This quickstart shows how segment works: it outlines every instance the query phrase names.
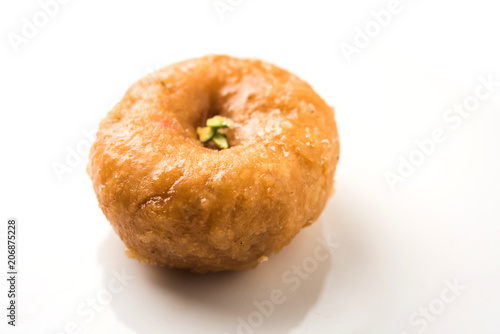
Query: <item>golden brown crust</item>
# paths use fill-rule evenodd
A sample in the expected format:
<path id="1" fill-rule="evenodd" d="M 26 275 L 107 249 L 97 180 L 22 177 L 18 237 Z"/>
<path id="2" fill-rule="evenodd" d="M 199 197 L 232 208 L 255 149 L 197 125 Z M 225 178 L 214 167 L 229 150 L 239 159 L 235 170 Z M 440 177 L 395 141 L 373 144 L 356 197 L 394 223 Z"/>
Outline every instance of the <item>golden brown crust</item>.
<path id="1" fill-rule="evenodd" d="M 284 70 L 257 60 L 244 60 L 221 56 L 209 56 L 168 66 L 136 82 L 103 120 L 91 151 L 88 169 L 101 209 L 127 247 L 129 255 L 145 262 L 199 272 L 246 269 L 256 266 L 265 256 L 279 251 L 304 227 L 317 219 L 333 190 L 333 178 L 339 154 L 339 142 L 333 111 L 306 83 Z M 203 125 L 206 119 L 217 114 L 232 118 L 237 125 L 228 133 L 230 149 L 214 150 L 206 147 L 197 139 L 196 127 Z"/>

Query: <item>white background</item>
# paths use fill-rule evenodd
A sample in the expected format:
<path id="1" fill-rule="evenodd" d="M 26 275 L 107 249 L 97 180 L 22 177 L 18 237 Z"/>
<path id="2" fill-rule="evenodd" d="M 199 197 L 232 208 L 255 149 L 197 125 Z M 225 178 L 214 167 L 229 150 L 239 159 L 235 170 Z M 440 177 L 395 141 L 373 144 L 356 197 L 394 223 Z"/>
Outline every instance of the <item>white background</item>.
<path id="1" fill-rule="evenodd" d="M 0 196 L 1 242 L 0 333 L 71 333 L 75 323 L 79 333 L 238 333 L 238 318 L 247 319 L 257 309 L 254 303 L 268 299 L 273 288 L 283 291 L 286 300 L 247 333 L 381 333 L 500 334 L 500 152 L 500 86 L 456 127 L 443 119 L 448 109 L 474 94 L 481 75 L 500 82 L 499 9 L 492 0 L 457 1 L 401 0 L 399 12 L 348 62 L 341 50 L 341 42 L 353 44 L 357 31 L 374 20 L 370 13 L 388 8 L 389 1 L 230 1 L 235 5 L 220 18 L 211 0 L 197 1 L 70 1 L 59 8 L 43 27 L 15 50 L 8 38 L 22 33 L 25 18 L 32 22 L 42 8 L 37 1 L 2 1 L 0 8 L 1 35 L 0 90 L 1 181 Z M 336 178 L 336 192 L 318 222 L 300 233 L 290 246 L 253 271 L 199 276 L 152 268 L 125 257 L 122 245 L 98 207 L 85 167 L 87 155 L 73 157 L 73 165 L 59 180 L 52 166 L 66 163 L 70 150 L 86 150 L 86 136 L 132 83 L 154 69 L 177 61 L 213 53 L 259 58 L 276 64 L 306 79 L 327 102 L 335 107 L 341 142 L 341 157 Z M 8 217 L 19 218 L 19 303 L 18 328 L 6 326 L 5 228 Z M 446 140 L 392 192 L 383 174 L 397 171 L 400 156 L 407 158 L 417 147 L 414 141 L 429 138 L 436 127 L 445 131 Z M 340 245 L 292 291 L 282 277 L 293 267 L 312 257 L 319 237 L 329 237 Z M 123 271 L 134 277 L 109 303 L 99 304 L 94 316 L 76 310 L 89 310 L 88 300 L 105 296 L 114 271 Z M 442 303 L 441 294 L 447 281 L 466 287 L 451 303 Z M 425 320 L 419 312 L 432 306 L 437 313 Z"/>

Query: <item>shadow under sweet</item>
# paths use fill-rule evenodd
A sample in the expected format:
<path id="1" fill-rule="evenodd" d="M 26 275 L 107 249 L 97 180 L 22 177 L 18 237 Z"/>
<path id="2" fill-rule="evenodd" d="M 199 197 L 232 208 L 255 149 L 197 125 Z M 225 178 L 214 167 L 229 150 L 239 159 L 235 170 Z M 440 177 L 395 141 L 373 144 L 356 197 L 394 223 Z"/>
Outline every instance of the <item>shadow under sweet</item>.
<path id="1" fill-rule="evenodd" d="M 127 258 L 123 251 L 124 245 L 112 231 L 100 248 L 99 261 L 104 268 L 103 272 L 122 268 L 134 278 L 125 289 L 114 297 L 110 306 L 119 321 L 136 333 L 163 333 L 167 330 L 179 333 L 193 333 L 197 332 L 212 333 L 285 333 L 300 325 L 320 296 L 326 279 L 331 269 L 337 246 L 326 233 L 324 226 L 327 222 L 321 219 L 299 233 L 290 245 L 255 269 L 238 272 L 228 272 L 198 275 L 186 272 L 149 266 Z"/>

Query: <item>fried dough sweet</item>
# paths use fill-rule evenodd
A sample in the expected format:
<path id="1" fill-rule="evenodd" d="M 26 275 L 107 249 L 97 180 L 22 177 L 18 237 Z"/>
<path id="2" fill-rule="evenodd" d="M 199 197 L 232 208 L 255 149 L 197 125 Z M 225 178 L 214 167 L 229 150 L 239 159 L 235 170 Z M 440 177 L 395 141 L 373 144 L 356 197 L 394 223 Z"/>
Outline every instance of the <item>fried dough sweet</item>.
<path id="1" fill-rule="evenodd" d="M 171 65 L 154 72 L 131 86 L 123 98 L 101 122 L 96 140 L 91 149 L 88 170 L 101 209 L 125 245 L 129 256 L 147 263 L 199 272 L 251 269 L 287 245 L 300 230 L 317 219 L 333 191 L 335 171 L 339 154 L 339 141 L 333 110 L 313 90 L 308 84 L 283 69 L 258 60 L 232 58 L 227 56 L 207 56 Z M 197 128 L 205 125 L 206 120 L 217 115 L 228 117 L 235 125 L 226 132 L 229 149 L 219 149 L 205 145 L 198 139 Z"/>

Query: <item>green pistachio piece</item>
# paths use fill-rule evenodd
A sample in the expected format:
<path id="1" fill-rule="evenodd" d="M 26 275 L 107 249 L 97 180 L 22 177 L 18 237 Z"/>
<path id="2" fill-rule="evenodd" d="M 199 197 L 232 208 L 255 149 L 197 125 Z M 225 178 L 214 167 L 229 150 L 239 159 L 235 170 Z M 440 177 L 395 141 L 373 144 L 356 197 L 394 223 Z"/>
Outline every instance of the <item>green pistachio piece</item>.
<path id="1" fill-rule="evenodd" d="M 222 116 L 214 116 L 214 117 L 207 119 L 206 124 L 208 126 L 216 129 L 223 128 L 231 128 L 234 126 L 234 122 L 230 119 Z"/>
<path id="2" fill-rule="evenodd" d="M 217 132 L 216 132 L 212 139 L 212 140 L 219 148 L 223 149 L 227 149 L 228 147 L 228 143 L 226 137 L 223 133 Z"/>
<path id="3" fill-rule="evenodd" d="M 203 143 L 208 141 L 214 137 L 216 131 L 214 128 L 208 127 L 197 127 L 197 129 L 196 131 L 199 137 L 199 140 Z"/>

